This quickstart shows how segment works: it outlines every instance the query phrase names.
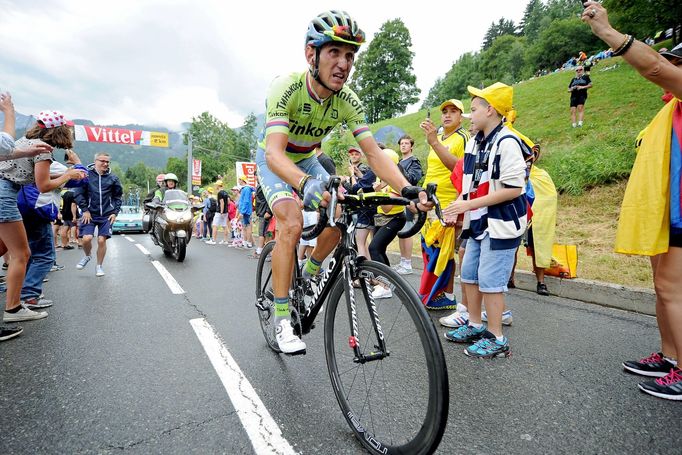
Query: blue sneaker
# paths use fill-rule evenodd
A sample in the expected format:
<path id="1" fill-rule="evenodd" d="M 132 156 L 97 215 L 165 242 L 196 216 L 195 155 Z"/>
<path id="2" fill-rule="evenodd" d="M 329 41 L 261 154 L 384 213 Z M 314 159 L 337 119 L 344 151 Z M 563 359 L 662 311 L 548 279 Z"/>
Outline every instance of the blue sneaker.
<path id="1" fill-rule="evenodd" d="M 506 326 L 511 326 L 513 321 L 512 312 L 511 310 L 507 310 L 503 312 L 502 317 L 502 324 Z M 481 316 L 482 320 L 482 322 L 487 322 L 487 312 L 483 311 Z"/>
<path id="2" fill-rule="evenodd" d="M 500 356 L 508 357 L 511 353 L 508 340 L 505 337 L 502 342 L 499 341 L 494 338 L 482 338 L 464 350 L 464 352 L 467 356 L 481 358 L 492 358 L 502 355 Z"/>
<path id="3" fill-rule="evenodd" d="M 451 341 L 459 343 L 470 343 L 478 340 L 485 336 L 486 338 L 489 333 L 484 326 L 477 329 L 470 325 L 464 325 L 452 330 L 448 331 L 444 334 L 445 338 Z"/>
<path id="4" fill-rule="evenodd" d="M 456 309 L 457 305 L 456 299 L 450 299 L 443 293 L 442 293 L 436 297 L 424 306 L 429 310 L 445 310 Z"/>

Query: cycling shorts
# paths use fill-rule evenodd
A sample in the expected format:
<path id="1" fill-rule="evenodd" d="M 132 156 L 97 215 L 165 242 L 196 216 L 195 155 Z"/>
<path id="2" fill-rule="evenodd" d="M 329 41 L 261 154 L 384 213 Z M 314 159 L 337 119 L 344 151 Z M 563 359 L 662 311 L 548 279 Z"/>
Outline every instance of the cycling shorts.
<path id="1" fill-rule="evenodd" d="M 256 162 L 258 170 L 259 181 L 268 204 L 272 208 L 275 203 L 280 200 L 293 199 L 292 187 L 283 180 L 268 168 L 265 158 L 265 151 L 259 147 L 256 153 Z M 294 164 L 305 173 L 324 182 L 328 181 L 330 177 L 327 172 L 318 161 L 316 156 L 311 156 L 295 163 Z"/>

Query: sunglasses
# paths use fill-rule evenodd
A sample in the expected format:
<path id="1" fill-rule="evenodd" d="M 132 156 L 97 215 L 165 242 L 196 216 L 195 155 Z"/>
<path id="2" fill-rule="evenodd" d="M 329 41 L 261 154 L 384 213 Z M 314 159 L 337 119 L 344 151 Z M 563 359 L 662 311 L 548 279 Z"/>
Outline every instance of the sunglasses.
<path id="1" fill-rule="evenodd" d="M 108 160 L 103 160 L 99 159 L 96 161 L 106 164 L 110 164 L 110 161 Z"/>

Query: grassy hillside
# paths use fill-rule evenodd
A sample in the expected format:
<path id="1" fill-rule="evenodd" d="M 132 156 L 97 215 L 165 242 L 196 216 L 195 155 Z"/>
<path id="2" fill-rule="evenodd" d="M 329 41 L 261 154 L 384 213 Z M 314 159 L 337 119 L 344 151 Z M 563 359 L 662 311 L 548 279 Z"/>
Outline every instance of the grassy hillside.
<path id="1" fill-rule="evenodd" d="M 514 104 L 518 112 L 517 128 L 542 146 L 543 153 L 538 165 L 549 172 L 560 191 L 556 243 L 578 243 L 580 260 L 578 273 L 580 277 L 634 286 L 651 287 L 651 276 L 648 259 L 639 257 L 626 257 L 612 252 L 618 215 L 626 180 L 634 160 L 634 140 L 638 133 L 662 106 L 660 88 L 645 80 L 619 58 L 601 61 L 591 72 L 592 85 L 586 105 L 584 128 L 571 128 L 567 87 L 574 73 L 570 71 L 555 73 L 515 85 Z M 418 124 L 427 114 L 423 111 L 372 125 L 373 131 L 388 124 L 400 127 L 415 139 L 415 152 L 425 165 L 428 148 Z M 530 269 L 530 261 L 520 252 L 519 268 Z M 436 123 L 439 119 L 438 106 L 431 108 L 432 117 Z M 614 65 L 618 66 L 608 71 L 601 70 Z M 463 101 L 468 109 L 469 99 Z"/>

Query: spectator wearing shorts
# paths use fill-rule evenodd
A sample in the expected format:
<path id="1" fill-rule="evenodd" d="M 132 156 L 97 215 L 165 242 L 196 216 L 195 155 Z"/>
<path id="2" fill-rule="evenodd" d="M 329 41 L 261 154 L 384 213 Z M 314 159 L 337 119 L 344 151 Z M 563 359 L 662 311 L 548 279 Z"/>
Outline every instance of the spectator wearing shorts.
<path id="1" fill-rule="evenodd" d="M 272 220 L 272 213 L 268 205 L 261 184 L 257 185 L 255 198 L 256 202 L 256 214 L 259 220 L 257 244 L 256 245 L 256 249 L 254 253 L 251 257 L 257 259 L 260 255 L 265 242 L 267 232 L 269 225 Z"/>
<path id="2" fill-rule="evenodd" d="M 239 216 L 242 224 L 242 231 L 243 247 L 248 248 L 253 248 L 253 238 L 251 220 L 253 209 L 253 198 L 254 188 L 248 185 L 244 176 L 240 176 L 239 181 L 240 185 L 243 185 L 240 190 L 240 195 L 238 205 Z"/>
<path id="3" fill-rule="evenodd" d="M 461 279 L 466 293 L 469 312 L 469 323 L 444 334 L 448 340 L 459 343 L 473 343 L 464 350 L 468 356 L 489 358 L 501 355 L 507 356 L 510 352 L 509 343 L 502 331 L 502 317 L 504 309 L 504 297 L 518 247 L 527 225 L 527 203 L 524 193 L 525 189 L 526 165 L 523 154 L 522 139 L 503 123 L 503 119 L 512 111 L 513 88 L 501 83 L 496 83 L 481 90 L 468 86 L 471 97 L 472 122 L 479 131 L 467 147 L 463 164 L 462 194 L 443 211 L 447 223 L 455 225 L 458 215 L 464 214 L 462 237 L 468 239 L 461 272 Z M 481 303 L 486 305 L 488 323 L 487 328 L 482 322 Z"/>
<path id="4" fill-rule="evenodd" d="M 97 229 L 98 246 L 97 253 L 96 276 L 100 277 L 104 276 L 103 263 L 106 253 L 106 242 L 111 236 L 111 228 L 120 210 L 122 203 L 123 189 L 119 178 L 110 171 L 110 155 L 106 153 L 96 153 L 95 158 L 95 163 L 88 166 L 88 185 L 74 190 L 76 202 L 83 213 L 79 225 L 79 235 L 82 239 L 84 256 L 75 267 L 79 270 L 84 269 L 91 259 L 92 240 Z"/>
<path id="5" fill-rule="evenodd" d="M 203 223 L 204 227 L 203 232 L 203 237 L 207 239 L 206 244 L 216 244 L 213 240 L 213 220 L 215 215 L 217 211 L 217 202 L 213 195 L 214 190 L 208 187 L 204 201 L 204 207 L 202 215 L 203 217 Z"/>
<path id="6" fill-rule="evenodd" d="M 584 69 L 581 65 L 576 68 L 576 75 L 570 82 L 568 86 L 568 90 L 570 93 L 570 106 L 572 126 L 574 128 L 583 126 L 584 106 L 587 99 L 587 92 L 592 86 L 590 77 L 584 73 Z M 578 119 L 576 124 L 576 110 Z"/>
<path id="7" fill-rule="evenodd" d="M 218 230 L 222 228 L 223 235 L 223 239 L 218 244 L 228 244 L 228 224 L 229 220 L 228 211 L 228 199 L 229 201 L 228 193 L 223 188 L 223 184 L 219 181 L 216 185 L 218 190 L 217 195 L 217 210 L 213 219 L 212 225 L 213 229 L 213 243 L 216 243 Z"/>

